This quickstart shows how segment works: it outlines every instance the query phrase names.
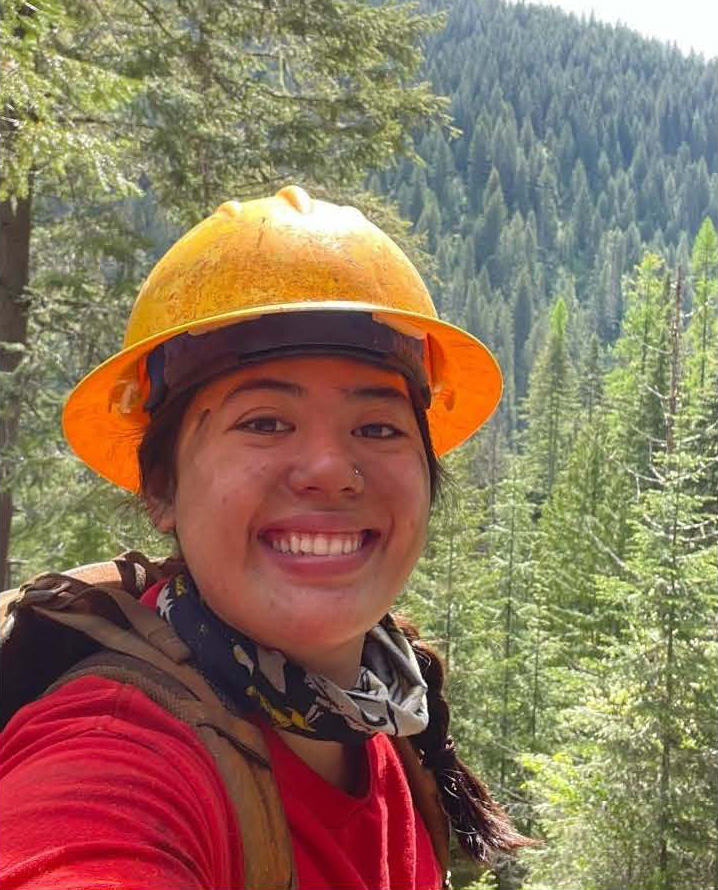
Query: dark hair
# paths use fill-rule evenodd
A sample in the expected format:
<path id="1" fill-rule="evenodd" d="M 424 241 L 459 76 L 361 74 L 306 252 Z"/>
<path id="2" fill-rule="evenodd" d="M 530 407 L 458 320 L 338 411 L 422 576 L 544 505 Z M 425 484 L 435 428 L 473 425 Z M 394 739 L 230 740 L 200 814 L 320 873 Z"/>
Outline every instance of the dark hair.
<path id="1" fill-rule="evenodd" d="M 443 694 L 444 670 L 440 657 L 426 642 L 422 641 L 416 628 L 405 617 L 393 616 L 412 647 L 428 689 L 429 724 L 423 732 L 410 739 L 425 766 L 433 772 L 454 832 L 463 850 L 479 864 L 490 864 L 496 853 L 505 852 L 536 843 L 516 831 L 506 813 L 492 798 L 487 788 L 457 756 L 454 743 L 449 731 L 449 707 Z M 201 384 L 189 389 L 177 396 L 151 419 L 138 450 L 142 494 L 148 505 L 153 499 L 166 500 L 172 496 L 176 484 L 175 451 L 179 430 L 185 411 Z M 418 391 L 410 384 L 409 389 L 427 460 L 432 505 L 442 489 L 443 471 L 432 445 L 426 412 L 423 407 Z"/>
<path id="2" fill-rule="evenodd" d="M 394 614 L 395 621 L 409 642 L 415 654 L 428 689 L 429 724 L 423 732 L 409 738 L 425 767 L 432 771 L 441 794 L 443 806 L 451 822 L 452 830 L 465 853 L 479 865 L 492 865 L 497 853 L 508 853 L 522 847 L 536 845 L 536 841 L 522 835 L 514 828 L 508 815 L 493 799 L 487 787 L 458 757 L 453 739 L 449 732 L 450 713 L 448 704 L 443 694 L 444 669 L 442 660 L 436 651 L 421 638 L 417 628 L 405 617 Z"/>
<path id="3" fill-rule="evenodd" d="M 148 505 L 155 499 L 167 502 L 173 497 L 176 485 L 176 448 L 181 424 L 186 410 L 200 386 L 195 386 L 187 389 L 174 398 L 161 410 L 152 414 L 148 425 L 138 448 L 138 461 L 140 473 L 140 488 L 141 496 Z"/>

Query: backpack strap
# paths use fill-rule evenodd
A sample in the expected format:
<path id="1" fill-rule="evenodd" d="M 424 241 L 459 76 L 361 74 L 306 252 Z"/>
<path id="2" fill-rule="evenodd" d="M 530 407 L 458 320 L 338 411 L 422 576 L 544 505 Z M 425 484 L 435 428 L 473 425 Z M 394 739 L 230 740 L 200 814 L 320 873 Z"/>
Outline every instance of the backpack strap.
<path id="1" fill-rule="evenodd" d="M 74 679 L 87 675 L 104 677 L 133 685 L 168 712 L 191 727 L 213 758 L 235 810 L 242 835 L 245 886 L 262 890 L 295 890 L 296 880 L 290 836 L 281 800 L 273 776 L 266 744 L 259 729 L 244 719 L 232 715 L 222 707 L 227 717 L 219 726 L 204 706 L 176 675 L 130 656 L 110 651 L 101 651 L 80 662 L 48 689 L 48 693 Z"/>
<path id="2" fill-rule="evenodd" d="M 104 676 L 132 684 L 193 729 L 212 756 L 234 806 L 242 833 L 246 886 L 262 890 L 293 890 L 296 885 L 291 839 L 265 741 L 258 727 L 227 709 L 203 677 L 188 662 L 192 653 L 167 622 L 135 599 L 142 591 L 142 583 L 133 584 L 135 596 L 121 588 L 124 581 L 120 569 L 112 563 L 85 567 L 76 575 L 45 574 L 24 585 L 9 606 L 7 622 L 12 626 L 3 628 L 3 669 L 17 660 L 23 650 L 19 637 L 23 635 L 27 646 L 33 628 L 43 630 L 46 640 L 54 644 L 53 657 L 58 666 L 48 692 L 76 677 L 89 674 Z M 15 666 L 15 674 L 31 671 L 30 665 Z"/>
<path id="3" fill-rule="evenodd" d="M 30 613 L 44 625 L 62 626 L 75 636 L 74 657 L 53 674 L 50 690 L 78 676 L 93 674 L 130 683 L 179 719 L 191 726 L 214 758 L 236 810 L 242 829 L 247 885 L 258 890 L 295 887 L 295 876 L 289 832 L 263 738 L 257 726 L 231 712 L 199 673 L 190 666 L 191 651 L 165 620 L 137 600 L 150 585 L 178 571 L 183 564 L 176 560 L 153 561 L 133 550 L 110 562 L 87 565 L 66 574 L 48 573 L 37 577 L 10 596 L 2 605 L 8 610 L 2 625 L 3 656 L 10 647 L 14 618 Z M 450 886 L 449 857 L 449 824 L 433 774 L 425 766 L 408 738 L 391 738 L 403 765 L 415 805 L 428 830 L 446 885 Z M 85 642 L 84 648 L 76 642 L 78 638 Z M 87 648 L 88 639 L 96 645 Z"/>
<path id="4" fill-rule="evenodd" d="M 408 737 L 392 737 L 393 744 L 401 760 L 415 806 L 423 820 L 431 839 L 434 852 L 441 869 L 445 888 L 451 887 L 450 858 L 450 822 L 441 802 L 441 796 L 433 773 L 423 765 L 418 753 Z"/>

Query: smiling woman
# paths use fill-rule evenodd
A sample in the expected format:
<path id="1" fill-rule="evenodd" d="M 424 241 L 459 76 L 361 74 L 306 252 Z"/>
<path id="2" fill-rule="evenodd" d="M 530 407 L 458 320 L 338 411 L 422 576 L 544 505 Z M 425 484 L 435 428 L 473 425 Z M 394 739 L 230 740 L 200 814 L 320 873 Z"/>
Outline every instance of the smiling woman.
<path id="1" fill-rule="evenodd" d="M 423 546 L 429 507 L 427 460 L 404 378 L 397 372 L 350 359 L 314 356 L 277 358 L 228 373 L 199 390 L 186 409 L 176 442 L 175 461 L 177 481 L 173 492 L 157 495 L 154 508 L 161 528 L 174 532 L 203 599 L 219 617 L 265 646 L 279 649 L 291 658 L 342 685 L 351 686 L 356 678 L 365 634 L 388 611 L 419 556 Z"/>
<path id="2" fill-rule="evenodd" d="M 226 204 L 177 243 L 150 273 L 130 317 L 123 350 L 85 378 L 70 396 L 64 416 L 65 433 L 80 457 L 104 477 L 140 493 L 157 528 L 174 536 L 180 558 L 162 565 L 137 604 L 86 569 L 57 585 L 57 575 L 28 585 L 14 609 L 9 651 L 26 627 L 38 627 L 35 658 L 62 651 L 60 669 L 38 671 L 52 690 L 18 710 L 3 733 L 3 887 L 91 888 L 266 887 L 437 888 L 447 881 L 447 829 L 479 864 L 527 843 L 457 756 L 450 735 L 439 659 L 390 609 L 421 555 L 438 477 L 438 456 L 473 433 L 491 413 L 501 393 L 501 375 L 488 349 L 466 333 L 439 320 L 420 276 L 394 243 L 352 208 L 331 206 L 292 186 L 271 199 Z M 223 740 L 238 738 L 230 771 L 210 724 Z M 263 803 L 252 791 L 257 762 L 265 770 Z M 268 823 L 268 780 L 280 806 Z M 279 878 L 275 865 L 286 856 L 291 867 Z"/>

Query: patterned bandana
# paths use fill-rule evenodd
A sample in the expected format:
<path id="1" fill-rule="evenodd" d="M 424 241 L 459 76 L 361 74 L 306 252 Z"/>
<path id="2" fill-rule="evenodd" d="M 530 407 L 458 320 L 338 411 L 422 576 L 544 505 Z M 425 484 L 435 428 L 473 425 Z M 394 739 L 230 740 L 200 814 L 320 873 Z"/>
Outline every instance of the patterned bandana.
<path id="1" fill-rule="evenodd" d="M 324 677 L 309 673 L 276 650 L 266 649 L 218 618 L 203 602 L 190 575 L 184 572 L 170 580 L 159 594 L 156 608 L 193 652 L 195 665 L 211 683 L 234 702 L 247 701 L 266 714 L 275 726 L 311 738 L 357 744 L 378 732 L 400 736 L 414 735 L 425 729 L 428 723 L 427 689 L 411 646 L 388 614 L 366 634 L 357 684 L 350 690 L 344 690 Z"/>

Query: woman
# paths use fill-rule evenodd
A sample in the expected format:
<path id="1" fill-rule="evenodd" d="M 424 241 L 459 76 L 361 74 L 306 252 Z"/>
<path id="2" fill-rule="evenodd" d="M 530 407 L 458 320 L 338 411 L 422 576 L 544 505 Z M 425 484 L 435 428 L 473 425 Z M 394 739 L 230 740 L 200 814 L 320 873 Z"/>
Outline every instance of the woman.
<path id="1" fill-rule="evenodd" d="M 158 529 L 174 535 L 183 564 L 144 593 L 143 604 L 156 610 L 188 648 L 192 662 L 229 709 L 246 714 L 266 742 L 291 836 L 297 887 L 438 888 L 444 879 L 427 829 L 412 800 L 404 763 L 389 739 L 408 738 L 436 779 L 459 843 L 479 861 L 525 843 L 452 750 L 439 662 L 408 627 L 403 632 L 388 614 L 421 553 L 438 478 L 437 456 L 463 441 L 488 418 L 500 396 L 501 376 L 491 354 L 471 336 L 438 320 L 426 288 L 401 250 L 354 209 L 313 200 L 296 186 L 267 199 L 224 205 L 172 247 L 147 278 L 130 317 L 123 350 L 90 374 L 72 393 L 63 416 L 66 436 L 78 455 L 102 476 L 141 494 Z M 71 680 L 18 712 L 4 732 L 3 802 L 3 887 L 204 888 L 245 886 L 248 826 L 239 824 L 218 768 L 194 732 L 132 685 L 90 673 Z"/>

